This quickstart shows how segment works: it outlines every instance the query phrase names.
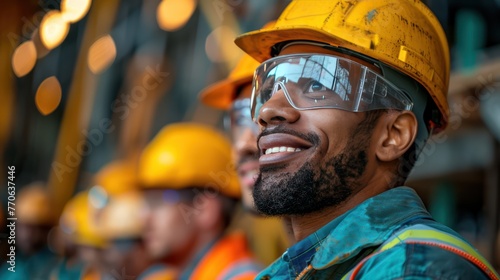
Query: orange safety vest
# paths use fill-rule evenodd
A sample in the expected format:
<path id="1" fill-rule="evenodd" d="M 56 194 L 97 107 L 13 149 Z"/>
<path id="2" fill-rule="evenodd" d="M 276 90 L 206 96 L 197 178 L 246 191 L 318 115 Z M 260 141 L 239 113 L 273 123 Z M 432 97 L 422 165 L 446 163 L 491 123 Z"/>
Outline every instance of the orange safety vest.
<path id="1" fill-rule="evenodd" d="M 148 280 L 172 280 L 177 279 L 177 275 L 173 270 L 169 269 L 161 269 L 163 270 L 156 271 L 150 274 L 141 279 Z"/>
<path id="2" fill-rule="evenodd" d="M 228 278 L 238 280 L 254 279 L 260 270 L 260 268 L 254 260 L 250 251 L 248 248 L 245 236 L 241 233 L 232 233 L 218 240 L 201 260 L 192 273 L 190 279 L 195 280 L 218 279 L 226 279 Z"/>
<path id="3" fill-rule="evenodd" d="M 84 269 L 82 273 L 81 280 L 100 280 L 101 278 L 101 274 L 97 270 L 88 267 Z"/>
<path id="4" fill-rule="evenodd" d="M 438 247 L 456 254 L 468 260 L 479 268 L 492 280 L 500 280 L 500 277 L 490 264 L 471 246 L 462 240 L 448 233 L 423 225 L 413 225 L 402 230 L 394 236 L 382 244 L 380 248 L 364 259 L 347 274 L 341 279 L 344 280 L 350 279 L 354 280 L 363 266 L 370 258 L 399 244 L 405 243 L 408 244 L 421 244 Z"/>

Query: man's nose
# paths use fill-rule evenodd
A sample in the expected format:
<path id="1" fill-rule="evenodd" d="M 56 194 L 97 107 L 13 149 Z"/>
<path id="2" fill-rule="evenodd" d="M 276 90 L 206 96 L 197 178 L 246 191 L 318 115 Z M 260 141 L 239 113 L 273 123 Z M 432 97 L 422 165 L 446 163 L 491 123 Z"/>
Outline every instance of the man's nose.
<path id="1" fill-rule="evenodd" d="M 275 86 L 271 97 L 268 101 L 264 103 L 260 109 L 258 120 L 258 125 L 265 127 L 272 125 L 277 125 L 283 122 L 293 123 L 297 121 L 300 117 L 300 112 L 291 105 L 287 99 L 285 95 L 284 89 L 284 85 L 280 85 Z"/>

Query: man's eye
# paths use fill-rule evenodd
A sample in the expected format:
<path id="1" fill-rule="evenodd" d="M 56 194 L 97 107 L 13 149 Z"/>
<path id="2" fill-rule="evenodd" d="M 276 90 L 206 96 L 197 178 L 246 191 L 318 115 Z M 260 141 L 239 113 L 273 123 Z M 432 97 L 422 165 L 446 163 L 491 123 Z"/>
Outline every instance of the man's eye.
<path id="1" fill-rule="evenodd" d="M 260 95 L 261 101 L 261 103 L 264 103 L 270 99 L 272 95 L 272 88 L 263 88 L 265 89 L 261 89 Z"/>
<path id="2" fill-rule="evenodd" d="M 310 93 L 320 91 L 324 91 L 328 89 L 319 82 L 317 81 L 311 81 L 308 85 L 306 89 L 306 93 Z"/>

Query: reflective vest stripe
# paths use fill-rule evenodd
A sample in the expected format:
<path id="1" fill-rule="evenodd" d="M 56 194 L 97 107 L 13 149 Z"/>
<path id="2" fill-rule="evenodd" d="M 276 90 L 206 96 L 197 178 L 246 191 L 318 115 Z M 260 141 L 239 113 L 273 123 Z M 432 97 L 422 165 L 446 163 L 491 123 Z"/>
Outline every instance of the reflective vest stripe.
<path id="1" fill-rule="evenodd" d="M 368 256 L 347 274 L 341 279 L 354 279 L 361 269 L 365 262 L 374 256 L 399 244 L 421 244 L 438 247 L 456 254 L 468 260 L 479 268 L 492 279 L 500 280 L 500 277 L 493 268 L 474 248 L 464 241 L 448 233 L 438 230 L 434 228 L 422 225 L 414 225 L 404 229 L 396 235 L 385 242 L 372 254 Z"/>
<path id="2" fill-rule="evenodd" d="M 226 280 L 235 279 L 240 279 L 238 280 L 247 279 L 254 279 L 257 274 L 263 268 L 256 264 L 256 262 L 252 259 L 248 259 L 246 260 L 242 260 L 222 272 L 220 279 Z"/>

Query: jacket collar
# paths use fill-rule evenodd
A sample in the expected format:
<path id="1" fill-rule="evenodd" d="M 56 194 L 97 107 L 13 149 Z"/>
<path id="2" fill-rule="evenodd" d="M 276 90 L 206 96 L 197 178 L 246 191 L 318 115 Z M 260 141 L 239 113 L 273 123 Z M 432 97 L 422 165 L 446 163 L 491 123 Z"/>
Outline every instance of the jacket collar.
<path id="1" fill-rule="evenodd" d="M 355 256 L 362 250 L 366 248 L 382 244 L 392 233 L 403 225 L 415 219 L 432 218 L 426 210 L 421 200 L 413 189 L 406 187 L 397 187 L 380 194 L 374 197 L 369 198 L 359 205 L 332 221 L 324 227 L 332 230 L 320 245 L 311 263 L 314 268 L 318 270 L 340 263 L 344 262 Z"/>

